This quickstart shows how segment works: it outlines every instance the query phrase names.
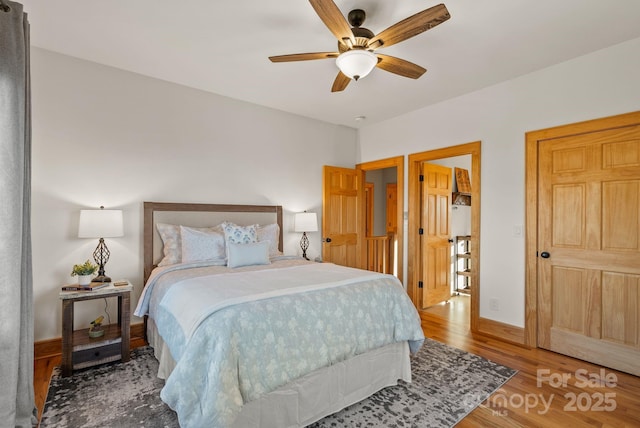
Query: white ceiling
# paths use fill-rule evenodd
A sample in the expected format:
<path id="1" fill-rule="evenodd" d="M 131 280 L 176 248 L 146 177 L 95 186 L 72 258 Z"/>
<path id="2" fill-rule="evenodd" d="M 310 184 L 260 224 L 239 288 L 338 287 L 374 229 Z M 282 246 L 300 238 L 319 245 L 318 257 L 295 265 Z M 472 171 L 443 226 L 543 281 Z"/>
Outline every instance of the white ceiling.
<path id="1" fill-rule="evenodd" d="M 151 0 L 19 0 L 29 15 L 32 45 L 49 50 L 257 104 L 337 124 L 356 127 L 381 121 L 422 107 L 503 81 L 640 36 L 640 0 L 444 0 L 452 18 L 429 31 L 380 51 L 419 64 L 428 70 L 419 80 L 408 79 L 377 69 L 358 82 L 351 82 L 344 92 L 331 94 L 330 89 L 337 72 L 334 59 L 272 64 L 267 58 L 273 55 L 336 50 L 336 41 L 306 0 L 238 0 L 232 1 L 190 0 L 181 1 Z M 368 14 L 363 26 L 377 33 L 408 16 L 440 3 L 435 0 L 334 0 L 344 15 L 354 8 L 362 8 Z M 365 121 L 355 121 L 357 116 L 367 116 Z"/>

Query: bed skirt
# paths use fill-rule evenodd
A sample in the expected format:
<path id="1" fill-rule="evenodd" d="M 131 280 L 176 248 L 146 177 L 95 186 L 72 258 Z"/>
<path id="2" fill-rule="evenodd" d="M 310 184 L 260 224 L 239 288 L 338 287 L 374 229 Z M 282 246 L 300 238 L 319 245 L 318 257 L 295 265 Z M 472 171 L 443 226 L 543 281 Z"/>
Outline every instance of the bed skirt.
<path id="1" fill-rule="evenodd" d="M 328 367 L 314 371 L 271 392 L 254 401 L 245 404 L 233 426 L 239 428 L 264 428 L 301 427 L 306 426 L 361 400 L 388 386 L 396 385 L 398 380 L 411 381 L 410 356 L 408 342 L 400 342 L 376 349 Z M 147 329 L 149 343 L 154 349 L 154 353 L 159 362 L 158 378 L 166 379 L 174 368 L 175 362 L 164 342 L 158 333 L 153 320 L 149 317 Z"/>

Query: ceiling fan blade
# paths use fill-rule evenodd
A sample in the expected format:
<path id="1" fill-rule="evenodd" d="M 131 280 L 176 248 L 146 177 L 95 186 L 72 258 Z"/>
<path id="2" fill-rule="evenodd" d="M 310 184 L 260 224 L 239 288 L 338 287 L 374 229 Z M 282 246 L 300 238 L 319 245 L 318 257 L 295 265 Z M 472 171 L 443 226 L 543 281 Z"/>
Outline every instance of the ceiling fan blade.
<path id="1" fill-rule="evenodd" d="M 336 92 L 343 91 L 347 86 L 350 82 L 352 80 L 341 72 L 339 72 L 334 82 L 332 87 L 331 92 Z"/>
<path id="2" fill-rule="evenodd" d="M 410 62 L 396 57 L 380 54 L 376 54 L 379 59 L 379 61 L 376 66 L 386 71 L 402 76 L 416 79 L 422 76 L 427 70 L 419 65 Z"/>
<path id="3" fill-rule="evenodd" d="M 328 28 L 340 42 L 344 43 L 345 39 L 350 40 L 352 44 L 355 44 L 355 39 L 353 33 L 349 24 L 335 3 L 331 0 L 309 0 L 312 6 L 320 18 Z"/>
<path id="4" fill-rule="evenodd" d="M 339 52 L 317 52 L 315 53 L 307 53 L 293 54 L 274 56 L 268 58 L 273 62 L 286 62 L 297 61 L 316 60 L 321 59 L 336 58 L 339 56 Z"/>
<path id="5" fill-rule="evenodd" d="M 375 49 L 382 47 L 387 47 L 405 40 L 417 35 L 436 26 L 449 19 L 450 15 L 444 4 L 440 4 L 413 15 L 399 22 L 384 30 L 368 41 L 368 48 Z"/>

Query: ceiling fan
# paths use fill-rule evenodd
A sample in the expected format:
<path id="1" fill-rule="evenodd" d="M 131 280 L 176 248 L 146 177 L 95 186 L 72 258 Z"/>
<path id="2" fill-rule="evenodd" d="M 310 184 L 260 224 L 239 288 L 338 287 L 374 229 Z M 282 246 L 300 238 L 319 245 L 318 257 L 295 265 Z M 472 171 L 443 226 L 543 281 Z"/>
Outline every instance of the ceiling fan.
<path id="1" fill-rule="evenodd" d="M 376 66 L 381 69 L 402 76 L 416 79 L 426 72 L 426 68 L 399 58 L 374 52 L 379 48 L 388 47 L 417 35 L 436 26 L 449 19 L 450 15 L 444 4 L 437 5 L 415 14 L 395 24 L 375 35 L 368 29 L 361 27 L 367 14 L 361 9 L 356 9 L 349 12 L 347 21 L 333 0 L 309 0 L 312 6 L 320 18 L 338 40 L 338 52 L 322 52 L 282 55 L 268 57 L 273 62 L 285 62 L 336 58 L 336 62 L 340 70 L 333 84 L 331 91 L 336 92 L 344 90 L 352 79 L 357 80 L 365 76 Z"/>

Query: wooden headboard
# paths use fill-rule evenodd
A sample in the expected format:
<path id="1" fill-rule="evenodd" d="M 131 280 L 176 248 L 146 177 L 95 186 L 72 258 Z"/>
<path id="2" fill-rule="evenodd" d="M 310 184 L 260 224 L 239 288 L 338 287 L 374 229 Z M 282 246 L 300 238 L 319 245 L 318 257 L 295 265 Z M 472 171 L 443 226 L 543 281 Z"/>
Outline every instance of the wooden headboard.
<path id="1" fill-rule="evenodd" d="M 241 225 L 278 223 L 280 230 L 278 249 L 283 252 L 282 207 L 273 205 L 241 205 L 186 203 L 144 202 L 144 223 L 143 236 L 144 244 L 143 248 L 144 254 L 144 283 L 149 277 L 151 272 L 162 256 L 162 241 L 155 225 L 159 222 L 164 223 L 195 227 L 201 227 L 214 226 L 226 220 Z"/>

